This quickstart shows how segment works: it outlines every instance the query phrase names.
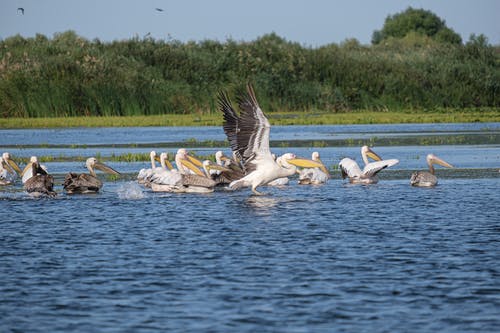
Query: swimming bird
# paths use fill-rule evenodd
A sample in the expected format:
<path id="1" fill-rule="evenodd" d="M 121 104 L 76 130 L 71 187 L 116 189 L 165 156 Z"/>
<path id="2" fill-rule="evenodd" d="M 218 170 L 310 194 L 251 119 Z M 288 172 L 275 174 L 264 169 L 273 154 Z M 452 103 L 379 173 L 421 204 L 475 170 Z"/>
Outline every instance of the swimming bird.
<path id="1" fill-rule="evenodd" d="M 229 184 L 233 181 L 238 180 L 244 177 L 245 173 L 242 168 L 240 164 L 234 160 L 224 155 L 222 151 L 217 151 L 215 155 L 216 163 L 224 169 L 219 169 L 211 168 L 211 178 L 219 185 L 225 185 Z"/>
<path id="2" fill-rule="evenodd" d="M 320 167 L 319 163 L 305 160 L 291 159 L 287 161 L 287 166 L 280 166 L 272 157 L 269 146 L 270 130 L 270 124 L 267 118 L 264 114 L 258 103 L 252 86 L 248 84 L 246 94 L 238 99 L 239 105 L 241 111 L 240 116 L 236 113 L 226 93 L 220 92 L 218 96 L 219 106 L 224 115 L 223 129 L 231 146 L 231 148 L 238 161 L 241 161 L 245 175 L 243 178 L 234 181 L 229 184 L 229 189 L 238 189 L 244 187 L 250 187 L 253 193 L 259 195 L 264 194 L 257 191 L 257 187 L 268 183 L 278 178 L 291 176 L 297 171 L 296 166 L 309 167 Z"/>
<path id="3" fill-rule="evenodd" d="M 11 159 L 10 153 L 4 152 L 0 158 L 0 185 L 9 185 L 15 182 L 19 174 L 23 173 L 22 172 L 19 167 L 15 161 Z"/>
<path id="4" fill-rule="evenodd" d="M 201 162 L 187 153 L 186 149 L 182 148 L 177 151 L 175 159 L 177 169 L 164 170 L 161 172 L 154 174 L 151 179 L 151 189 L 155 192 L 193 193 L 208 193 L 213 192 L 216 184 L 209 176 L 209 172 L 210 166 Z M 199 163 L 207 170 L 205 175 L 198 167 Z"/>
<path id="5" fill-rule="evenodd" d="M 445 167 L 449 168 L 453 168 L 453 166 L 445 161 L 439 158 L 433 154 L 428 154 L 426 158 L 427 163 L 429 167 L 429 172 L 425 171 L 420 171 L 414 172 L 411 176 L 410 183 L 412 186 L 427 187 L 431 187 L 437 185 L 438 181 L 437 177 L 433 174 L 435 173 L 434 164 L 438 164 Z"/>
<path id="6" fill-rule="evenodd" d="M 97 193 L 103 185 L 101 181 L 96 177 L 95 169 L 111 174 L 119 175 L 120 173 L 108 166 L 104 164 L 99 162 L 95 157 L 91 157 L 86 160 L 86 166 L 90 174 L 81 173 L 83 174 L 71 173 L 67 174 L 63 183 L 63 187 L 67 192 L 68 194 L 83 193 Z"/>
<path id="7" fill-rule="evenodd" d="M 203 167 L 203 163 L 196 158 L 188 154 L 187 150 L 183 148 L 179 148 L 177 152 L 175 158 L 175 162 L 178 170 L 183 174 L 195 174 L 200 176 L 204 176 L 204 174 L 199 167 Z"/>
<path id="8" fill-rule="evenodd" d="M 286 153 L 276 158 L 276 163 L 282 167 L 289 167 L 287 160 L 296 158 L 296 155 L 292 153 Z M 281 186 L 288 185 L 289 183 L 289 178 L 287 177 L 280 177 L 266 184 L 268 186 Z M 272 155 L 274 159 L 274 154 L 272 154 Z"/>
<path id="9" fill-rule="evenodd" d="M 38 168 L 40 168 L 47 172 L 47 167 L 46 169 L 45 165 L 40 164 L 36 156 L 31 156 L 30 158 L 30 162 L 26 165 L 21 174 L 23 185 L 27 180 L 37 174 L 33 174 L 33 167 L 32 167 L 34 163 L 38 163 L 39 165 Z"/>
<path id="10" fill-rule="evenodd" d="M 143 184 L 146 187 L 150 187 L 150 181 L 153 174 L 169 169 L 173 169 L 173 167 L 168 160 L 168 154 L 164 152 L 160 154 L 160 157 L 158 158 L 156 151 L 150 151 L 151 168 L 144 168 L 139 171 L 137 178 L 139 184 Z M 157 168 L 155 161 L 160 161 L 161 166 Z"/>
<path id="11" fill-rule="evenodd" d="M 300 171 L 299 176 L 299 184 L 304 185 L 313 184 L 317 185 L 318 184 L 326 183 L 330 177 L 328 170 L 321 160 L 320 157 L 319 152 L 316 151 L 312 153 L 312 160 L 317 162 L 323 165 L 319 168 L 305 168 Z"/>
<path id="12" fill-rule="evenodd" d="M 386 168 L 397 164 L 400 160 L 394 159 L 384 160 L 371 149 L 367 146 L 363 146 L 361 149 L 362 158 L 366 166 L 361 170 L 357 163 L 353 160 L 349 158 L 345 158 L 340 161 L 339 166 L 341 170 L 343 180 L 348 176 L 350 183 L 357 184 L 374 184 L 378 182 L 377 173 Z M 376 161 L 369 163 L 368 156 Z"/>
<path id="13" fill-rule="evenodd" d="M 163 12 L 164 10 L 161 8 L 155 8 L 155 10 L 159 12 Z"/>
<path id="14" fill-rule="evenodd" d="M 28 166 L 31 170 L 30 171 L 31 177 L 23 181 L 24 185 L 24 189 L 30 194 L 38 196 L 43 195 L 47 195 L 54 198 L 57 194 L 53 189 L 54 185 L 54 179 L 52 175 L 48 174 L 46 168 L 40 165 L 38 161 L 33 161 L 28 164 Z"/>
<path id="15" fill-rule="evenodd" d="M 140 169 L 138 174 L 137 176 L 137 180 L 139 184 L 144 184 L 146 183 L 148 178 L 152 176 L 153 171 L 157 168 L 155 161 L 157 160 L 157 154 L 154 150 L 150 152 L 150 156 L 151 168 L 144 168 Z"/>
<path id="16" fill-rule="evenodd" d="M 16 9 L 18 10 L 17 11 L 21 12 L 22 15 L 24 15 L 24 8 L 20 7 Z"/>

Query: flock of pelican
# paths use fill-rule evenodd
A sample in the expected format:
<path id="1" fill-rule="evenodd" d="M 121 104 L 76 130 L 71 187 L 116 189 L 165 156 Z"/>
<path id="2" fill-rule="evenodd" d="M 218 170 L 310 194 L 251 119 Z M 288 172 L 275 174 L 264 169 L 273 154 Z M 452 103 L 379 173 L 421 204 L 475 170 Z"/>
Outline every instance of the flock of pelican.
<path id="1" fill-rule="evenodd" d="M 139 183 L 155 192 L 192 193 L 206 193 L 214 191 L 215 187 L 220 186 L 233 190 L 249 187 L 254 194 L 263 195 L 256 189 L 261 186 L 284 185 L 290 181 L 288 177 L 298 174 L 298 184 L 325 184 L 330 177 L 328 169 L 321 160 L 318 152 L 313 152 L 311 159 L 299 158 L 294 154 L 287 153 L 276 158 L 269 148 L 270 124 L 258 103 L 252 85 L 247 85 L 247 92 L 238 98 L 239 114 L 234 108 L 227 94 L 221 91 L 218 96 L 219 106 L 224 118 L 223 129 L 228 139 L 232 152 L 232 157 L 225 156 L 221 150 L 215 153 L 215 163 L 208 160 L 202 162 L 188 153 L 186 149 L 180 147 L 175 156 L 175 168 L 168 158 L 168 154 L 162 153 L 158 156 L 154 150 L 150 154 L 151 168 L 141 169 L 136 177 Z M 13 184 L 20 175 L 25 190 L 29 193 L 39 195 L 55 196 L 53 176 L 48 173 L 46 167 L 40 164 L 34 155 L 22 172 L 16 161 L 11 159 L 10 154 L 6 152 L 0 158 L 0 185 Z M 384 160 L 367 146 L 363 146 L 360 151 L 364 164 L 363 170 L 353 159 L 345 158 L 340 161 L 339 166 L 343 179 L 348 178 L 351 184 L 373 184 L 378 182 L 377 174 L 384 169 L 395 165 L 400 162 L 396 159 Z M 63 188 L 68 194 L 97 193 L 103 185 L 96 174 L 96 170 L 119 176 L 119 172 L 91 157 L 87 159 L 86 164 L 89 174 L 67 173 L 63 183 Z M 436 164 L 452 169 L 450 164 L 430 153 L 426 160 L 430 171 L 418 171 L 413 173 L 410 180 L 412 186 L 428 187 L 437 185 L 434 166 Z M 160 162 L 159 168 L 155 162 Z M 369 158 L 375 161 L 370 163 Z"/>

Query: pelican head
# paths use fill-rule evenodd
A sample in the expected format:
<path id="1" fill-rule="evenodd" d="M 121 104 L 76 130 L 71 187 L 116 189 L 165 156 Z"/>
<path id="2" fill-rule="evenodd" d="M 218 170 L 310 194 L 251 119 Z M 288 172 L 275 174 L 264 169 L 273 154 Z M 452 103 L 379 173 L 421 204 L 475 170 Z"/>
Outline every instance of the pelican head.
<path id="1" fill-rule="evenodd" d="M 89 171 L 91 175 L 95 177 L 96 175 L 95 171 L 96 169 L 102 171 L 106 173 L 111 174 L 119 175 L 120 173 L 108 166 L 104 164 L 99 162 L 95 157 L 91 157 L 86 160 L 86 166 Z"/>
<path id="2" fill-rule="evenodd" d="M 301 158 L 297 158 L 296 154 L 290 153 L 286 153 L 279 157 L 278 157 L 276 161 L 281 167 L 286 168 L 298 167 L 307 168 L 314 168 L 318 167 L 319 168 L 323 166 L 323 164 L 312 160 Z"/>
<path id="3" fill-rule="evenodd" d="M 433 154 L 428 154 L 426 158 L 431 174 L 434 174 L 434 169 L 433 165 L 436 164 L 449 168 L 453 168 L 453 166 L 440 158 Z"/>
<path id="4" fill-rule="evenodd" d="M 7 171 L 9 168 L 9 167 L 18 174 L 22 174 L 22 172 L 16 162 L 11 159 L 10 153 L 6 152 L 5 151 L 2 155 L 3 160 L 6 166 Z"/>
<path id="5" fill-rule="evenodd" d="M 230 160 L 227 156 L 226 157 L 222 151 L 217 151 L 215 154 L 215 159 L 217 164 L 219 165 L 223 165 Z"/>
<path id="6" fill-rule="evenodd" d="M 383 159 L 378 155 L 369 147 L 365 145 L 361 147 L 361 153 L 364 163 L 367 164 L 369 163 L 368 158 L 369 157 L 374 160 L 376 161 L 380 161 Z"/>
<path id="7" fill-rule="evenodd" d="M 201 176 L 204 176 L 203 172 L 198 167 L 203 167 L 203 163 L 197 159 L 189 155 L 186 149 L 180 148 L 177 152 L 175 159 L 176 164 L 179 172 L 184 174 L 192 172 Z"/>
<path id="8" fill-rule="evenodd" d="M 296 158 L 296 155 L 292 153 L 286 153 L 276 158 L 275 159 L 277 164 L 281 167 L 285 168 L 289 168 L 292 166 L 287 162 L 289 161 Z"/>
<path id="9" fill-rule="evenodd" d="M 315 151 L 312 154 L 312 160 L 315 161 L 320 161 L 320 156 L 319 152 Z"/>
<path id="10" fill-rule="evenodd" d="M 161 167 L 166 170 L 173 170 L 173 166 L 172 165 L 168 159 L 168 153 L 163 152 L 163 153 L 160 154 L 160 159 Z"/>
<path id="11" fill-rule="evenodd" d="M 320 163 L 321 165 L 320 169 L 329 177 L 330 177 L 329 171 L 328 170 L 322 161 L 321 161 L 319 152 L 316 151 L 312 153 L 312 161 L 314 161 Z"/>

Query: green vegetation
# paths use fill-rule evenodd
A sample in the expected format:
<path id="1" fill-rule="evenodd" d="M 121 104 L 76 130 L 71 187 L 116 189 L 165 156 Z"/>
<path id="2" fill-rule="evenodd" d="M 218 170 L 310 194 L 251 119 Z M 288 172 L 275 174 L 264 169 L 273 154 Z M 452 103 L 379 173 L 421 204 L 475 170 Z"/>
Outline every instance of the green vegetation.
<path id="1" fill-rule="evenodd" d="M 437 109 L 452 112 L 457 109 L 489 108 L 497 111 L 500 105 L 500 46 L 490 46 L 483 35 L 473 36 L 463 45 L 444 22 L 431 12 L 409 8 L 404 12 L 387 18 L 383 28 L 375 34 L 376 45 L 362 46 L 356 39 L 315 48 L 288 41 L 272 33 L 250 42 L 240 42 L 229 39 L 223 42 L 210 40 L 183 43 L 175 40 L 133 39 L 104 43 L 97 39 L 89 41 L 71 31 L 55 34 L 52 39 L 39 34 L 32 38 L 24 38 L 19 35 L 0 40 L 0 118 L 97 117 L 95 121 L 102 127 L 103 121 L 111 121 L 111 126 L 122 126 L 130 120 L 118 120 L 118 116 L 134 117 L 139 127 L 153 119 L 139 117 L 158 115 L 154 125 L 208 125 L 218 123 L 217 101 L 216 95 L 222 88 L 234 96 L 248 82 L 253 83 L 262 108 L 269 114 L 277 112 L 319 112 L 324 119 L 314 118 L 321 123 L 335 123 L 346 114 L 358 110 L 381 111 L 408 110 L 413 113 Z M 354 116 L 354 123 L 372 121 L 372 112 L 365 120 L 363 111 Z M 87 126 L 95 118 L 82 118 L 82 123 L 75 126 Z M 289 121 L 294 124 L 300 116 Z M 70 124 L 78 118 L 70 118 Z"/>
<path id="2" fill-rule="evenodd" d="M 500 122 L 500 110 L 496 108 L 478 108 L 476 109 L 446 109 L 431 111 L 422 110 L 418 113 L 412 110 L 391 112 L 387 111 L 357 111 L 332 113 L 324 112 L 276 112 L 267 114 L 272 125 L 328 125 L 361 124 L 423 123 L 487 122 Z M 0 127 L 5 129 L 26 128 L 51 128 L 74 127 L 132 127 L 163 126 L 222 126 L 222 116 L 218 113 L 208 113 L 196 115 L 164 115 L 142 116 L 74 117 L 39 118 L 0 118 Z"/>
<path id="3" fill-rule="evenodd" d="M 414 9 L 410 7 L 403 12 L 387 17 L 382 30 L 375 30 L 372 36 L 372 43 L 377 44 L 392 37 L 393 38 L 403 38 L 411 34 L 415 34 L 429 37 L 439 42 L 455 44 L 461 44 L 462 42 L 461 36 L 446 26 L 445 22 L 432 12 L 421 9 Z"/>

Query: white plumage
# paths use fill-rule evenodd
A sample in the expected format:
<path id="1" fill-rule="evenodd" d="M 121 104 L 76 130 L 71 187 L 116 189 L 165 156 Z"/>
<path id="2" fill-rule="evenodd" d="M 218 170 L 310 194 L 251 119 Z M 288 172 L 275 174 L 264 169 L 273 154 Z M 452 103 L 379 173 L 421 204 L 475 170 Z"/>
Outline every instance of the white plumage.
<path id="1" fill-rule="evenodd" d="M 296 171 L 296 167 L 293 160 L 288 160 L 287 166 L 280 166 L 272 157 L 269 146 L 270 132 L 270 124 L 260 107 L 256 99 L 254 91 L 251 85 L 247 85 L 247 93 L 239 98 L 240 115 L 236 114 L 226 93 L 219 93 L 219 106 L 224 115 L 223 129 L 227 136 L 233 152 L 237 161 L 241 161 L 245 175 L 242 179 L 230 182 L 229 188 L 234 189 L 238 189 L 244 187 L 251 187 L 253 193 L 259 195 L 263 194 L 256 190 L 257 187 L 269 183 L 278 178 L 287 177 L 293 175 Z M 320 164 L 315 163 L 307 165 L 311 167 L 317 166 Z"/>
<path id="2" fill-rule="evenodd" d="M 399 160 L 395 159 L 383 160 L 372 150 L 367 146 L 363 146 L 361 149 L 361 153 L 365 166 L 362 171 L 354 160 L 347 158 L 342 159 L 339 164 L 342 173 L 342 177 L 344 178 L 348 177 L 350 182 L 356 184 L 374 184 L 378 182 L 377 173 L 386 168 L 399 163 Z M 368 158 L 369 157 L 377 161 L 369 163 Z"/>

